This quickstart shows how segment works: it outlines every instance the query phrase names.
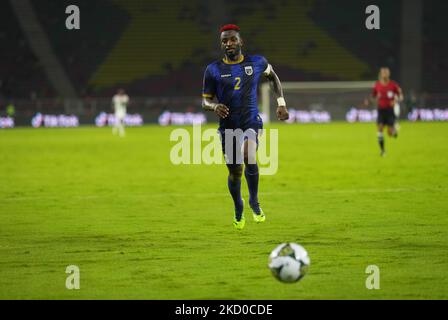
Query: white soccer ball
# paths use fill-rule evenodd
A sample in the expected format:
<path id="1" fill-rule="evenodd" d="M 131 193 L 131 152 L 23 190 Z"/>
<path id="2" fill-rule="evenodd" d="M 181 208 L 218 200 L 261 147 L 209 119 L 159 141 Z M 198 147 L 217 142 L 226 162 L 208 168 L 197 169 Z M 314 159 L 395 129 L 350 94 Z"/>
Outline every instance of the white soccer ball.
<path id="1" fill-rule="evenodd" d="M 295 243 L 283 243 L 276 247 L 271 253 L 269 257 L 269 264 L 268 266 L 275 278 L 282 282 L 289 283 L 293 283 L 298 281 L 304 277 L 310 264 L 310 259 L 306 250 L 301 246 Z"/>

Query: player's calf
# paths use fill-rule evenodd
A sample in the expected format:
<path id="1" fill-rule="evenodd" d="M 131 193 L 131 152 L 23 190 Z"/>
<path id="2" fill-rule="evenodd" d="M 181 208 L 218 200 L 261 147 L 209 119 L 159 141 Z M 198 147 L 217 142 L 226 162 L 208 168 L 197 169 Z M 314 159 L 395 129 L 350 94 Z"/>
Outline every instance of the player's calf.
<path id="1" fill-rule="evenodd" d="M 384 137 L 383 132 L 378 132 L 378 141 L 380 148 L 381 152 L 381 156 L 383 156 L 385 153 L 385 148 Z"/>
<path id="2" fill-rule="evenodd" d="M 398 136 L 398 132 L 395 126 L 396 125 L 392 125 L 394 126 L 388 127 L 388 135 L 391 137 L 397 138 Z"/>
<path id="3" fill-rule="evenodd" d="M 228 188 L 233 200 L 235 209 L 235 218 L 237 221 L 241 220 L 243 213 L 243 201 L 241 197 L 241 185 L 242 169 L 243 171 L 242 165 L 228 165 L 229 172 L 228 181 Z"/>

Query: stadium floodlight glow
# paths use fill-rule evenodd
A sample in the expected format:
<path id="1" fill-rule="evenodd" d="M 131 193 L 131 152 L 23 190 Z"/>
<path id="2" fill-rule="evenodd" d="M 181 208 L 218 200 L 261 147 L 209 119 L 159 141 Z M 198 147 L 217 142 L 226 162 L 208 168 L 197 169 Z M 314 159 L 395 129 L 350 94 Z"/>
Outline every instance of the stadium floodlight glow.
<path id="1" fill-rule="evenodd" d="M 340 113 L 345 115 L 347 110 L 362 102 L 370 93 L 376 81 L 315 81 L 311 82 L 282 82 L 282 85 L 286 101 L 287 107 L 294 109 L 307 109 L 303 106 L 309 107 L 326 105 L 321 111 L 332 111 L 327 110 L 335 106 L 346 110 Z M 269 83 L 262 83 L 260 90 L 260 111 L 266 115 L 266 123 L 270 122 L 271 118 L 271 106 L 270 87 Z"/>

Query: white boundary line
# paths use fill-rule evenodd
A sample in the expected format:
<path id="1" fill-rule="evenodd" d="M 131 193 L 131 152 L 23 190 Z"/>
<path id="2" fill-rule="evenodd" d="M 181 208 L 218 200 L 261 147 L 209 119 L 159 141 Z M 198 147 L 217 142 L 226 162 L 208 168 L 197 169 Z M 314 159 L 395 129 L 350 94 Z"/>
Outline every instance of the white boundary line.
<path id="1" fill-rule="evenodd" d="M 383 189 L 352 189 L 330 190 L 309 190 L 287 191 L 259 192 L 259 196 L 282 195 L 292 195 L 307 194 L 311 193 L 316 194 L 345 194 L 368 193 L 403 193 L 426 192 L 447 192 L 448 189 L 442 188 L 385 188 Z M 116 194 L 106 195 L 108 194 L 98 195 L 89 195 L 81 196 L 83 195 L 69 197 L 72 200 L 83 200 L 107 198 L 111 197 L 115 198 L 117 197 L 138 198 L 181 197 L 204 198 L 228 196 L 228 192 L 211 192 L 196 194 L 198 193 L 151 193 L 149 190 L 148 193 L 135 194 L 135 193 Z M 57 200 L 61 199 L 61 196 L 30 196 L 28 197 L 12 197 L 0 198 L 0 201 L 16 201 L 39 200 L 49 200 L 53 199 Z"/>

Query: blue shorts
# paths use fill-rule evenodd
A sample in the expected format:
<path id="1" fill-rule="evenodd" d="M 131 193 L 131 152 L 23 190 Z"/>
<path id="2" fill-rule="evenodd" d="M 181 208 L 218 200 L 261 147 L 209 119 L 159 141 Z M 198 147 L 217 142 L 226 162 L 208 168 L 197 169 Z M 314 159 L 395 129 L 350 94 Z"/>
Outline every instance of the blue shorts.
<path id="1" fill-rule="evenodd" d="M 221 121 L 221 124 L 218 130 L 221 139 L 222 149 L 227 165 L 241 165 L 244 160 L 242 147 L 245 140 L 250 140 L 255 141 L 258 148 L 258 136 L 263 128 L 263 123 L 261 117 L 257 114 L 255 121 L 248 121 L 240 123 L 239 119 L 225 119 L 225 121 Z"/>

